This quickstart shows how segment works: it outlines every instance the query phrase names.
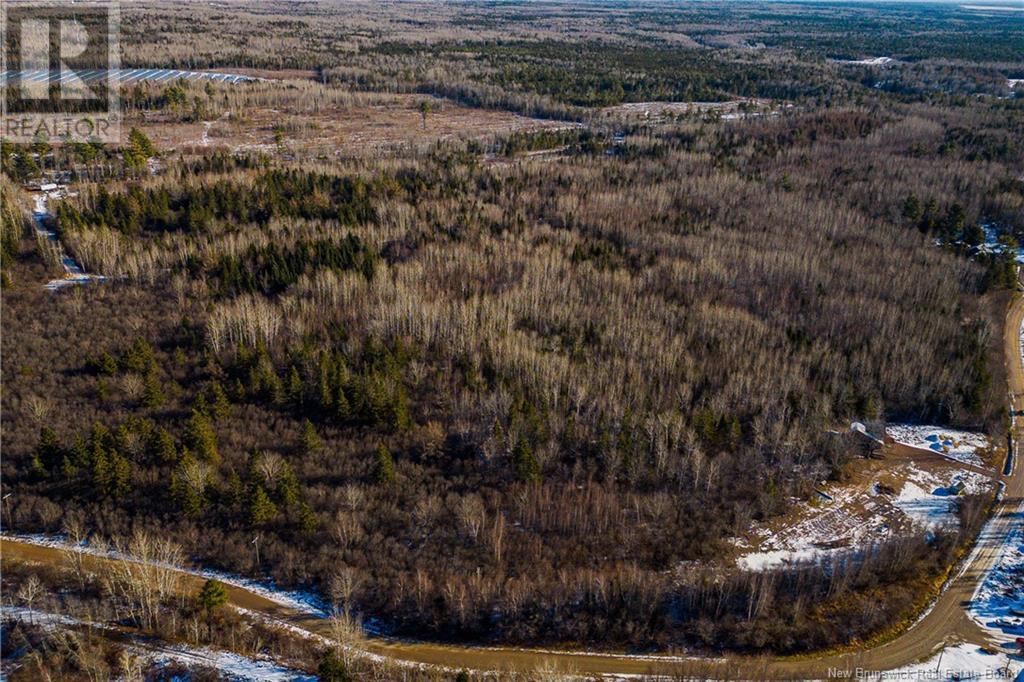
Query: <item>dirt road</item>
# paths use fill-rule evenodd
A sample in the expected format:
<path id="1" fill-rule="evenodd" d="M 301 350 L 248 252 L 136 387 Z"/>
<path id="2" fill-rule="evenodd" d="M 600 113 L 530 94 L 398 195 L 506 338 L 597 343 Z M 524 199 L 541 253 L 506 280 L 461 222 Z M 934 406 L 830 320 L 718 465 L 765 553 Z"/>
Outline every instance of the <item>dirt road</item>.
<path id="1" fill-rule="evenodd" d="M 1021 522 L 1019 508 L 1024 497 L 1024 468 L 1017 464 L 1010 475 L 1002 475 L 1005 493 L 962 568 L 926 614 L 905 633 L 886 644 L 859 653 L 803 659 L 733 659 L 723 662 L 655 655 L 643 656 L 546 651 L 529 649 L 464 647 L 373 638 L 366 643 L 367 652 L 401 661 L 460 669 L 493 670 L 502 669 L 533 670 L 543 664 L 553 664 L 563 671 L 591 675 L 656 674 L 695 674 L 704 677 L 739 676 L 752 679 L 826 679 L 836 670 L 890 670 L 927 658 L 946 644 L 963 641 L 985 645 L 997 644 L 965 613 L 978 583 L 999 556 L 999 551 L 1014 525 Z M 229 587 L 230 603 L 318 634 L 328 634 L 325 620 L 279 604 L 263 595 L 238 587 Z M 1024 298 L 1015 299 L 1009 311 L 1003 341 L 1013 413 L 1024 409 L 1024 368 L 1021 361 L 1019 331 L 1024 315 Z M 2 543 L 3 557 L 54 563 L 62 561 L 61 550 L 3 538 Z M 187 572 L 183 577 L 185 590 L 196 593 L 204 578 Z M 88 563 L 98 570 L 114 559 L 88 556 Z M 1024 434 L 1022 419 L 1013 419 L 1014 442 Z"/>

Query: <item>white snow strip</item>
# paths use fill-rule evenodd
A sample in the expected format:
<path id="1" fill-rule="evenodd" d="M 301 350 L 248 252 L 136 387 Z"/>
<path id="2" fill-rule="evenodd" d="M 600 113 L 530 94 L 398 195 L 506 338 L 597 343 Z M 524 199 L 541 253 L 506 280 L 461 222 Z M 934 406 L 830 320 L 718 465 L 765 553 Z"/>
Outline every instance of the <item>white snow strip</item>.
<path id="1" fill-rule="evenodd" d="M 165 566 L 189 574 L 209 579 L 215 579 L 227 584 L 242 588 L 259 595 L 277 604 L 305 614 L 322 618 L 327 616 L 328 612 L 320 598 L 311 592 L 280 590 L 271 583 L 257 581 L 210 569 L 195 569 L 178 566 Z M 77 545 L 68 545 L 61 536 L 33 535 L 25 535 L 4 533 L 3 537 L 20 542 L 72 551 L 126 561 L 138 561 L 133 557 L 122 554 L 112 549 L 95 547 L 87 544 Z"/>
<path id="2" fill-rule="evenodd" d="M 61 626 L 87 625 L 103 629 L 111 629 L 108 625 L 84 621 L 65 614 L 51 613 L 38 610 L 4 604 L 0 606 L 0 616 L 30 623 L 41 627 L 46 630 L 53 630 Z"/>
<path id="3" fill-rule="evenodd" d="M 289 682 L 293 681 L 314 682 L 317 678 L 293 669 L 277 665 L 272 660 L 251 658 L 223 650 L 183 645 L 163 646 L 149 642 L 141 643 L 137 646 L 130 647 L 151 661 L 162 663 L 174 661 L 190 666 L 202 666 L 214 668 L 229 680 L 240 682 Z M 54 630 L 61 626 L 84 626 L 102 629 L 113 629 L 107 624 L 83 620 L 64 614 L 45 612 L 27 608 L 4 605 L 0 607 L 0 615 L 37 625 L 47 630 Z"/>
<path id="4" fill-rule="evenodd" d="M 101 275 L 87 274 L 82 266 L 65 252 L 55 232 L 45 228 L 44 221 L 49 215 L 47 204 L 48 198 L 58 198 L 65 196 L 66 188 L 58 186 L 56 191 L 38 193 L 33 195 L 34 205 L 33 220 L 37 234 L 52 243 L 58 251 L 60 260 L 65 273 L 63 278 L 49 281 L 43 288 L 53 291 L 71 285 L 83 284 L 93 281 L 101 281 L 107 279 Z"/>
<path id="5" fill-rule="evenodd" d="M 856 60 L 834 60 L 838 63 L 853 65 L 882 66 L 889 64 L 895 61 L 892 57 L 884 56 L 879 57 L 867 58 Z"/>
<path id="6" fill-rule="evenodd" d="M 270 660 L 263 660 L 246 657 L 231 652 L 200 647 L 191 647 L 183 645 L 168 647 L 158 647 L 158 651 L 149 658 L 159 664 L 165 664 L 172 661 L 189 666 L 205 666 L 215 668 L 224 678 L 236 682 L 314 682 L 319 678 L 299 671 L 278 665 Z"/>

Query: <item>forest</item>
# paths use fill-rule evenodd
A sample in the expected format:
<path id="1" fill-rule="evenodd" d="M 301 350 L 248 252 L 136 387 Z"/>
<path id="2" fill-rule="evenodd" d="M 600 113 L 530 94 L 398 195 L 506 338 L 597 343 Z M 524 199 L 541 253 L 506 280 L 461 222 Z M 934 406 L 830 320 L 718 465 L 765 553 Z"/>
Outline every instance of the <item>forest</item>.
<path id="1" fill-rule="evenodd" d="M 976 93 L 979 72 L 1007 74 L 1024 66 L 995 39 L 965 61 L 940 28 L 899 72 L 906 87 L 874 87 L 875 67 L 836 65 L 822 56 L 860 56 L 877 24 L 863 17 L 841 49 L 832 33 L 795 47 L 765 21 L 754 38 L 775 46 L 747 59 L 712 43 L 754 19 L 746 4 L 698 20 L 691 9 L 657 5 L 649 19 L 623 6 L 605 24 L 583 10 L 580 21 L 622 42 L 526 36 L 534 22 L 525 7 L 500 5 L 513 37 L 499 42 L 472 19 L 428 12 L 429 37 L 397 41 L 382 29 L 365 38 L 358 19 L 337 39 L 361 44 L 350 63 L 326 42 L 332 14 L 313 12 L 271 25 L 252 5 L 236 12 L 280 41 L 263 58 L 224 49 L 191 53 L 184 37 L 162 66 L 218 64 L 311 70 L 303 79 L 240 86 L 142 85 L 125 94 L 131 132 L 123 149 L 38 144 L 3 148 L 3 380 L 5 525 L 19 532 L 61 532 L 73 520 L 101 538 L 160 532 L 197 563 L 316 591 L 394 635 L 486 643 L 579 643 L 641 650 L 685 646 L 703 651 L 800 654 L 866 640 L 907 618 L 984 522 L 987 499 L 966 496 L 957 503 L 960 529 L 904 535 L 827 560 L 759 572 L 735 568 L 733 539 L 759 521 L 779 516 L 825 481 L 843 480 L 864 449 L 844 431 L 857 419 L 936 423 L 1005 437 L 1006 403 L 1001 341 L 1005 306 L 1017 281 L 1012 252 L 1024 232 L 1024 105 L 1019 97 Z M 264 146 L 160 146 L 149 126 L 255 116 L 255 110 L 324 105 L 364 91 L 448 96 L 419 105 L 427 134 L 451 102 L 564 120 L 564 128 L 502 131 L 476 139 L 453 137 L 336 158 L 287 146 L 294 129 L 274 125 Z M 22 183 L 60 170 L 71 176 L 76 194 L 53 202 L 44 223 L 83 267 L 107 280 L 48 292 L 42 286 L 59 268 L 34 235 Z M 724 102 L 751 100 L 742 113 L 623 118 L 606 107 L 632 102 Z M 124 18 L 129 37 L 165 21 L 181 30 L 181 8 L 141 4 Z M 647 43 L 643 26 L 670 21 L 703 25 L 690 44 Z M 968 79 L 955 92 L 920 77 L 932 59 Z M 140 65 L 159 57 L 141 35 L 125 48 Z M 821 8 L 784 9 L 801 13 L 791 32 L 811 31 Z M 999 37 L 995 20 L 971 19 L 972 30 Z M 543 5 L 540 18 L 572 16 L 570 8 Z M 1005 248 L 986 250 L 989 229 Z M 215 26 L 222 9 L 201 9 Z"/>

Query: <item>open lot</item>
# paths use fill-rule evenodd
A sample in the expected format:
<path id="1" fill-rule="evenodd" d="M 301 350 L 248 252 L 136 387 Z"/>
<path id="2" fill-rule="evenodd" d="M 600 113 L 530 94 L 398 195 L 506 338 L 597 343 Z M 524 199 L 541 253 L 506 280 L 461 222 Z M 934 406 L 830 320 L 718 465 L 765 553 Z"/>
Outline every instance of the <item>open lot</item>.
<path id="1" fill-rule="evenodd" d="M 737 542 L 741 552 L 737 564 L 753 569 L 824 557 L 829 554 L 863 546 L 918 529 L 934 530 L 945 527 L 957 527 L 955 501 L 958 496 L 990 493 L 993 489 L 996 472 L 988 466 L 998 455 L 983 435 L 944 430 L 933 448 L 924 447 L 934 434 L 926 427 L 891 427 L 888 432 L 900 438 L 881 447 L 881 457 L 858 460 L 850 466 L 849 481 L 823 484 L 810 500 L 796 502 L 789 513 L 752 529 L 751 533 Z"/>
<path id="2" fill-rule="evenodd" d="M 353 96 L 351 104 L 331 106 L 312 112 L 269 107 L 246 111 L 244 118 L 229 111 L 212 120 L 188 122 L 165 117 L 149 117 L 141 126 L 161 152 L 189 152 L 221 147 L 233 151 L 255 151 L 296 155 L 310 152 L 326 157 L 345 156 L 406 145 L 416 145 L 454 139 L 487 141 L 497 136 L 516 132 L 558 129 L 573 125 L 564 122 L 532 118 L 505 111 L 471 108 L 437 98 L 404 94 L 390 95 L 361 94 Z M 421 107 L 424 102 L 429 102 L 429 110 L 424 116 Z"/>

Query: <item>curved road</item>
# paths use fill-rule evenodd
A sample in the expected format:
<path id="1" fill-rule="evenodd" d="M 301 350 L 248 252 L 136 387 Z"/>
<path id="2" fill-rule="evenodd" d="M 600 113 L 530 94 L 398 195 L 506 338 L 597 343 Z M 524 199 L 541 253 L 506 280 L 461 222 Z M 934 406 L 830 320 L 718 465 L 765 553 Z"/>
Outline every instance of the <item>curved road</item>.
<path id="1" fill-rule="evenodd" d="M 965 613 L 978 583 L 999 556 L 1000 549 L 1016 523 L 1020 523 L 1020 508 L 1024 495 L 1024 468 L 1017 463 L 1010 475 L 1001 475 L 1006 491 L 980 534 L 973 551 L 928 612 L 900 636 L 883 645 L 861 652 L 801 659 L 737 658 L 719 661 L 653 655 L 645 656 L 549 651 L 530 649 L 471 647 L 371 638 L 364 645 L 367 652 L 412 664 L 436 665 L 454 669 L 496 670 L 500 669 L 535 670 L 541 665 L 554 666 L 561 671 L 592 675 L 683 674 L 716 677 L 767 679 L 819 679 L 829 677 L 829 670 L 852 671 L 858 668 L 879 671 L 895 669 L 929 657 L 945 644 L 963 641 L 985 645 L 997 644 Z M 230 603 L 319 635 L 329 635 L 327 622 L 322 619 L 279 604 L 264 596 L 241 587 L 229 586 Z M 1012 413 L 1024 410 L 1024 369 L 1022 365 L 1019 332 L 1024 316 L 1024 297 L 1016 296 L 1009 309 L 1004 332 L 1004 349 Z M 62 562 L 62 549 L 2 538 L 3 556 L 52 563 Z M 205 579 L 183 570 L 183 588 L 195 594 Z M 87 555 L 86 562 L 96 569 L 115 559 Z M 1014 443 L 1024 432 L 1020 420 L 1013 418 Z"/>

